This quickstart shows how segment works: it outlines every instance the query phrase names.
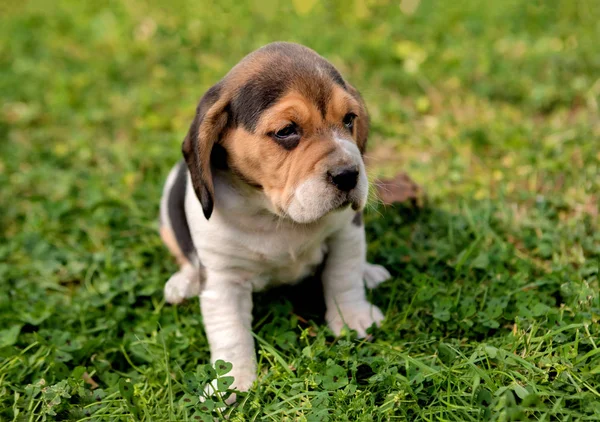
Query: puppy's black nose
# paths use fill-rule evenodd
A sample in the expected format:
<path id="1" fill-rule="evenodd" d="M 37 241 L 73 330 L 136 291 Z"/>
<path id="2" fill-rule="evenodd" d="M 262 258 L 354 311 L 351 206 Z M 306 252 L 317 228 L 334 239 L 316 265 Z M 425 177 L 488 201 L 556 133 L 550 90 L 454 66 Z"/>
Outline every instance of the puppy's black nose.
<path id="1" fill-rule="evenodd" d="M 332 184 L 342 191 L 347 192 L 351 190 L 357 185 L 358 177 L 359 173 L 357 168 L 353 166 L 354 167 L 342 167 L 328 172 L 328 176 Z"/>

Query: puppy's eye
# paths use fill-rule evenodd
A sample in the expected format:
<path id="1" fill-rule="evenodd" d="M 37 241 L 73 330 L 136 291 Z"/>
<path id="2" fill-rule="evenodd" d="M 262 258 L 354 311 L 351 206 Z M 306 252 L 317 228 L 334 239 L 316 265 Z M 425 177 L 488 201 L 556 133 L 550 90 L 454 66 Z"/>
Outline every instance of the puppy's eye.
<path id="1" fill-rule="evenodd" d="M 343 121 L 343 123 L 345 127 L 351 131 L 352 131 L 354 126 L 354 122 L 357 116 L 353 113 L 348 113 L 344 116 Z"/>
<path id="2" fill-rule="evenodd" d="M 298 129 L 295 123 L 290 123 L 290 124 L 279 130 L 275 132 L 274 131 L 274 136 L 279 139 L 286 139 L 290 137 L 298 135 Z"/>
<path id="3" fill-rule="evenodd" d="M 299 143 L 301 136 L 301 128 L 293 122 L 283 128 L 269 134 L 277 143 L 287 150 L 291 150 L 295 148 Z"/>

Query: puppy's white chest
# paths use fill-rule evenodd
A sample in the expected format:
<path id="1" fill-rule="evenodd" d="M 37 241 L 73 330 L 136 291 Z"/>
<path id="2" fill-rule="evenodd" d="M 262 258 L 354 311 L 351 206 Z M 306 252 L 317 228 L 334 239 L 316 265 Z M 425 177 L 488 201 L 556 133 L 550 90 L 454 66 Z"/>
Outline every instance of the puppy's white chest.
<path id="1" fill-rule="evenodd" d="M 259 291 L 269 286 L 285 284 L 293 284 L 312 274 L 323 261 L 326 253 L 325 237 L 327 233 L 320 233 L 308 239 L 300 235 L 292 236 L 281 233 L 275 233 L 269 236 L 237 233 L 237 238 L 229 235 L 227 241 L 223 244 L 220 256 L 213 254 L 210 248 L 202 247 L 207 244 L 202 241 L 199 251 L 201 261 L 210 268 L 216 266 L 221 270 L 231 273 L 240 273 L 241 281 L 251 283 L 254 291 Z"/>
<path id="2" fill-rule="evenodd" d="M 318 240 L 302 247 L 296 248 L 282 246 L 279 253 L 266 256 L 261 260 L 264 264 L 259 270 L 261 274 L 252 282 L 255 289 L 260 290 L 268 285 L 287 284 L 293 284 L 312 274 L 323 261 L 326 253 L 326 247 L 324 242 Z"/>
<path id="3" fill-rule="evenodd" d="M 304 226 L 283 221 L 273 220 L 272 216 L 264 217 L 239 209 L 235 201 L 225 206 L 227 198 L 219 198 L 222 206 L 215 209 L 209 222 L 200 215 L 202 211 L 193 191 L 188 188 L 186 199 L 186 210 L 189 217 L 190 231 L 201 262 L 209 271 L 225 274 L 238 278 L 240 282 L 250 282 L 255 290 L 261 290 L 270 285 L 293 284 L 312 274 L 325 259 L 327 238 L 352 218 L 352 211 L 346 210 L 326 216 L 317 224 Z"/>

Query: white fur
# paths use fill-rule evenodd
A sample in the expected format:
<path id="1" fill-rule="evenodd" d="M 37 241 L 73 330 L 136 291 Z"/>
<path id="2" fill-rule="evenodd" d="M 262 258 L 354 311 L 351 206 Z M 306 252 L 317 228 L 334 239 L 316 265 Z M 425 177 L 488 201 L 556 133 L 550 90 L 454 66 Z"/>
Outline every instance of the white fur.
<path id="1" fill-rule="evenodd" d="M 179 271 L 172 275 L 165 285 L 164 292 L 165 299 L 168 303 L 175 304 L 181 303 L 184 299 L 200 295 L 201 287 L 200 273 L 198 269 L 189 264 L 185 264 Z"/>
<path id="2" fill-rule="evenodd" d="M 231 375 L 235 378 L 234 387 L 242 391 L 248 390 L 256 378 L 256 364 L 254 352 L 254 341 L 251 333 L 252 309 L 252 284 L 241 282 L 237 277 L 220 272 L 207 272 L 207 283 L 200 296 L 200 301 L 204 325 L 211 351 L 211 359 L 213 363 L 220 358 L 233 364 Z"/>
<path id="3" fill-rule="evenodd" d="M 366 263 L 364 271 L 364 280 L 367 288 L 372 289 L 376 287 L 385 281 L 392 277 L 387 269 L 383 266 L 374 264 Z"/>
<path id="4" fill-rule="evenodd" d="M 365 234 L 363 226 L 357 226 L 353 224 L 346 224 L 343 228 L 333 234 L 328 241 L 330 248 L 329 254 L 322 277 L 324 289 L 326 308 L 326 319 L 333 332 L 338 336 L 345 324 L 350 328 L 356 330 L 360 337 L 365 337 L 367 328 L 374 324 L 378 324 L 383 320 L 384 316 L 378 308 L 367 301 L 363 281 L 363 273 L 366 262 L 366 251 Z"/>

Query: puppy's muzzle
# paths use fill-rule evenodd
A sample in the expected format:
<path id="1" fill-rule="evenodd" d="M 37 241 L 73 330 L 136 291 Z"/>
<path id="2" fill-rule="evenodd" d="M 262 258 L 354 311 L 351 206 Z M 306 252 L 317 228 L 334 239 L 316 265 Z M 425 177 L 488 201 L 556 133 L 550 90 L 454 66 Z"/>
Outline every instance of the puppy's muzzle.
<path id="1" fill-rule="evenodd" d="M 330 183 L 337 187 L 340 191 L 345 192 L 349 192 L 356 187 L 358 180 L 359 172 L 358 167 L 354 166 L 344 166 L 346 167 L 341 167 L 328 171 L 327 176 Z"/>

